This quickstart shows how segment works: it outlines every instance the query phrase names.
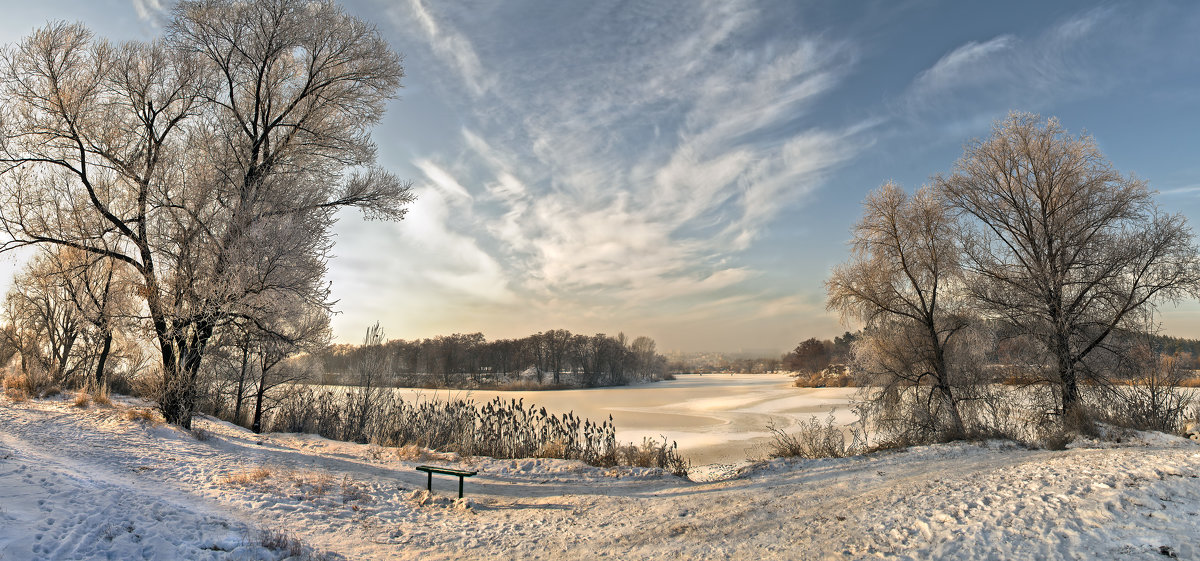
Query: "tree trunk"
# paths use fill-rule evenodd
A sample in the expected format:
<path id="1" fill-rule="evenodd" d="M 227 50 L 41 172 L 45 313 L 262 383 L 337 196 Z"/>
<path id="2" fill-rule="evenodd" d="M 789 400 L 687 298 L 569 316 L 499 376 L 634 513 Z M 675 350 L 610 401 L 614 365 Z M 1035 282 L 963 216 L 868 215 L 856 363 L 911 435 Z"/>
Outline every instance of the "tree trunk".
<path id="1" fill-rule="evenodd" d="M 104 331 L 104 342 L 97 363 L 95 373 L 95 390 L 102 395 L 107 387 L 106 380 L 105 370 L 107 359 L 110 353 L 113 336 L 111 331 Z"/>
<path id="2" fill-rule="evenodd" d="M 243 350 L 243 355 L 235 398 L 235 409 L 233 417 L 234 423 L 240 425 L 242 417 L 242 408 L 244 399 L 245 383 L 247 375 L 248 359 L 249 352 L 248 347 L 248 343 L 244 343 Z"/>
<path id="3" fill-rule="evenodd" d="M 264 380 L 261 380 L 256 395 L 256 399 L 253 420 L 251 426 L 251 430 L 256 433 L 262 433 L 262 420 L 263 406 L 265 391 Z"/>
<path id="4" fill-rule="evenodd" d="M 213 330 L 211 322 L 205 321 L 195 326 L 191 335 L 179 335 L 169 338 L 160 335 L 161 346 L 163 353 L 164 385 L 159 403 L 159 407 L 166 422 L 190 430 L 197 397 L 197 380 L 205 346 L 211 337 Z"/>
<path id="5" fill-rule="evenodd" d="M 1074 363 L 1071 359 L 1071 355 L 1069 340 L 1066 335 L 1059 334 L 1056 337 L 1054 350 L 1057 362 L 1060 388 L 1062 396 L 1062 413 L 1064 420 L 1080 415 L 1080 399 L 1077 376 Z"/>
<path id="6" fill-rule="evenodd" d="M 943 407 L 949 416 L 950 427 L 938 427 L 939 432 L 948 433 L 943 435 L 957 438 L 964 436 L 965 428 L 951 389 L 945 356 L 945 344 L 938 334 L 931 315 L 925 326 L 927 330 L 934 353 L 934 374 L 936 378 L 935 391 L 939 392 Z"/>

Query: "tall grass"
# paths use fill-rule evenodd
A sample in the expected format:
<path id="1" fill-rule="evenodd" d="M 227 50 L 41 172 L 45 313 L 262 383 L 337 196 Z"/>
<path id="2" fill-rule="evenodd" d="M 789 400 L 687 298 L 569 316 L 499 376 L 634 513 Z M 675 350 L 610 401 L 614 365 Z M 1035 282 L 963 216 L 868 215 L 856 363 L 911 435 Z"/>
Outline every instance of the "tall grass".
<path id="1" fill-rule="evenodd" d="M 596 422 L 570 414 L 554 415 L 541 408 L 517 399 L 507 401 L 497 398 L 478 406 L 472 399 L 407 401 L 390 392 L 377 392 L 369 396 L 358 390 L 341 392 L 303 387 L 289 394 L 272 415 L 267 426 L 273 431 L 314 433 L 332 439 L 394 447 L 417 446 L 462 454 L 507 458 L 546 457 L 577 460 L 596 466 L 634 465 L 667 469 L 676 475 L 685 476 L 690 464 L 679 455 L 676 446 L 649 440 L 639 446 L 617 443 L 612 419 Z"/>

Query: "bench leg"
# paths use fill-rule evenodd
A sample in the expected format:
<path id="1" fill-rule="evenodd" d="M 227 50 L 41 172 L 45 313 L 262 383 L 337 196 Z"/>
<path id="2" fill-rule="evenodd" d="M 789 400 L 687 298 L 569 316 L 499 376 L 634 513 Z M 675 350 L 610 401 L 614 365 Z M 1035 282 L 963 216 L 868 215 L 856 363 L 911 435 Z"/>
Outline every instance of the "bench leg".
<path id="1" fill-rule="evenodd" d="M 461 499 L 463 498 L 463 482 L 464 478 L 463 476 L 459 476 L 459 489 L 458 498 Z"/>
<path id="2" fill-rule="evenodd" d="M 432 472 L 428 472 L 427 475 L 427 491 L 431 492 L 432 488 Z"/>

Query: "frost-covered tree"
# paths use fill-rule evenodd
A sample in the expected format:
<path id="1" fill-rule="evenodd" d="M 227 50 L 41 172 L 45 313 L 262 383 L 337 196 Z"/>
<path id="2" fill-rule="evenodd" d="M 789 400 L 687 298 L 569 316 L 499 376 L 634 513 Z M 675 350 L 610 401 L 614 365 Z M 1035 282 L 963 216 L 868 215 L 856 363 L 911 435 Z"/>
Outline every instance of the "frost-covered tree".
<path id="1" fill-rule="evenodd" d="M 952 341 L 968 326 L 956 288 L 961 285 L 958 247 L 954 244 L 955 220 L 943 196 L 928 186 L 910 196 L 891 181 L 866 197 L 863 216 L 853 229 L 851 261 L 836 267 L 826 283 L 829 308 L 865 323 L 864 338 L 858 345 L 873 350 L 867 362 L 883 387 L 903 386 L 910 392 L 930 392 L 928 396 L 920 395 L 917 401 L 926 403 L 924 417 L 928 419 L 927 428 L 937 434 L 962 434 L 963 424 L 954 390 L 960 376 L 951 371 L 947 353 Z"/>
<path id="2" fill-rule="evenodd" d="M 89 323 L 71 300 L 70 289 L 63 276 L 56 274 L 56 255 L 46 252 L 37 255 L 30 261 L 23 272 L 15 277 L 13 285 L 5 299 L 3 313 L 8 328 L 5 332 L 6 337 L 20 355 L 21 369 L 30 378 L 46 377 L 46 384 L 59 386 L 86 369 L 85 331 Z"/>
<path id="3" fill-rule="evenodd" d="M 219 328 L 237 322 L 263 324 L 285 305 L 328 307 L 327 288 L 323 280 L 334 214 L 341 207 L 359 207 L 371 218 L 400 219 L 412 198 L 408 185 L 375 166 L 375 148 L 369 134 L 403 77 L 399 58 L 372 27 L 327 1 L 281 0 L 179 2 L 161 41 L 116 44 L 96 39 L 82 25 L 51 24 L 5 50 L 0 61 L 0 97 L 3 101 L 3 127 L 0 131 L 0 228 L 7 236 L 0 250 L 32 244 L 68 246 L 121 263 L 136 272 L 136 290 L 161 355 L 163 378 L 159 405 L 167 421 L 189 427 L 196 400 L 197 374 L 210 341 Z"/>
<path id="4" fill-rule="evenodd" d="M 1087 374 L 1087 358 L 1120 328 L 1135 330 L 1157 303 L 1200 292 L 1200 261 L 1191 231 L 1182 215 L 1165 213 L 1156 206 L 1145 181 L 1121 175 L 1100 152 L 1091 136 L 1071 137 L 1055 118 L 1043 121 L 1035 115 L 1014 112 L 994 125 L 991 136 L 969 143 L 951 175 L 934 178 L 939 192 L 967 218 L 964 264 L 974 278 L 969 286 L 975 301 L 984 310 L 1039 344 L 1059 393 L 1062 413 L 1075 414 L 1079 405 L 1079 379 Z"/>

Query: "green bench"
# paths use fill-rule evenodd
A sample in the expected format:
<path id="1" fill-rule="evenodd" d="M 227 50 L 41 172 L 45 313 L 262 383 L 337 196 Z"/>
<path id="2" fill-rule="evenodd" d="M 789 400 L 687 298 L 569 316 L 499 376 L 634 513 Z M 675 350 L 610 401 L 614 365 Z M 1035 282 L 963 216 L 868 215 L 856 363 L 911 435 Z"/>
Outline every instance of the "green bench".
<path id="1" fill-rule="evenodd" d="M 425 465 L 422 465 L 415 468 L 419 471 L 427 473 L 427 490 L 432 492 L 432 475 L 435 473 L 457 476 L 459 479 L 458 498 L 463 498 L 463 478 L 477 475 L 477 471 L 468 471 L 449 468 L 438 467 Z"/>

